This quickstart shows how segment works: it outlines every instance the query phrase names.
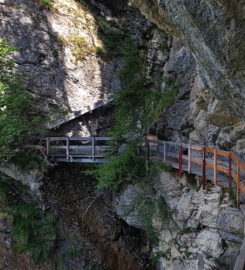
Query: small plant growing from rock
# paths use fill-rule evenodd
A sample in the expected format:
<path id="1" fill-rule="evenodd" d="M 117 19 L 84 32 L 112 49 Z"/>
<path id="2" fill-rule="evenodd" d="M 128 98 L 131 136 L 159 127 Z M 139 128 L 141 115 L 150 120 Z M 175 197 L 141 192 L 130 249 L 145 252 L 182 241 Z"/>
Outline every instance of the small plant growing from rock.
<path id="1" fill-rule="evenodd" d="M 45 7 L 52 8 L 54 4 L 53 1 L 54 0 L 39 0 L 41 4 L 45 6 Z"/>
<path id="2" fill-rule="evenodd" d="M 168 249 L 165 251 L 159 251 L 155 252 L 150 256 L 150 260 L 151 264 L 155 264 L 157 262 L 162 258 L 168 261 L 172 260 L 171 259 L 171 251 L 172 250 Z"/>

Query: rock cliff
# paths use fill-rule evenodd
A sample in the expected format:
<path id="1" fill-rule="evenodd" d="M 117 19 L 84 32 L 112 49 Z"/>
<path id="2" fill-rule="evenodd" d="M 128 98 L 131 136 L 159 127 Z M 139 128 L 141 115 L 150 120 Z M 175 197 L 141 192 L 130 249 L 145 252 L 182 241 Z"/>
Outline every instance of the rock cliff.
<path id="1" fill-rule="evenodd" d="M 156 233 L 159 241 L 153 252 L 160 258 L 159 269 L 174 270 L 183 269 L 192 270 L 232 269 L 229 267 L 234 266 L 234 260 L 243 240 L 245 233 L 245 217 L 243 213 L 236 208 L 232 207 L 232 203 L 229 199 L 228 193 L 220 187 L 210 187 L 204 192 L 198 185 L 194 188 L 192 180 L 186 176 L 180 179 L 173 173 L 162 172 L 155 180 L 155 192 L 154 196 L 157 198 L 164 198 L 170 209 L 171 217 L 169 221 L 159 219 L 164 213 L 164 208 L 160 212 L 152 206 L 151 211 L 157 211 L 153 213 L 150 222 Z M 130 225 L 143 229 L 149 230 L 142 221 L 142 215 L 144 216 L 147 210 L 140 211 L 143 201 L 139 204 L 134 204 L 137 197 L 142 191 L 139 186 L 129 186 L 116 198 L 115 203 L 118 214 L 122 216 Z M 129 212 L 128 208 L 133 206 L 133 211 Z"/>
<path id="2" fill-rule="evenodd" d="M 182 107 L 175 108 L 170 122 L 174 123 L 177 118 L 176 111 L 181 110 L 187 117 L 182 121 L 181 134 L 183 140 L 189 140 L 205 144 L 215 145 L 224 149 L 233 149 L 241 152 L 244 138 L 241 134 L 244 118 L 244 108 L 245 104 L 244 95 L 245 91 L 244 78 L 244 23 L 244 1 L 192 1 L 152 0 L 148 1 L 134 0 L 130 0 L 131 3 L 139 8 L 146 18 L 153 22 L 160 28 L 184 42 L 191 51 L 197 66 L 195 73 L 193 75 L 192 83 L 189 87 L 190 94 L 189 98 L 190 106 L 187 104 Z M 168 115 L 164 121 L 166 124 L 159 124 L 166 130 L 168 127 Z M 184 61 L 185 65 L 188 64 L 187 57 Z M 177 70 L 179 65 L 172 67 Z M 236 140 L 232 139 L 235 135 Z M 164 136 L 168 137 L 169 133 Z M 180 123 L 179 119 L 176 123 Z"/>

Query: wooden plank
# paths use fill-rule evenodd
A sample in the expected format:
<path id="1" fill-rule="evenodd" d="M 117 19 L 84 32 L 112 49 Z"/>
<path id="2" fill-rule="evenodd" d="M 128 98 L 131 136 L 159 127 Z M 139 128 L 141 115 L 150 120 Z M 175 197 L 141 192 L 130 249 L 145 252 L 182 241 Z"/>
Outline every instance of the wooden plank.
<path id="1" fill-rule="evenodd" d="M 245 185 L 244 184 L 240 182 L 240 189 L 244 194 L 245 192 Z"/>
<path id="2" fill-rule="evenodd" d="M 217 155 L 228 157 L 230 157 L 230 152 L 229 152 L 222 150 L 217 149 Z"/>
<path id="3" fill-rule="evenodd" d="M 217 185 L 217 151 L 218 150 L 214 149 L 214 161 L 213 165 L 214 171 L 214 184 Z"/>
<path id="4" fill-rule="evenodd" d="M 192 150 L 196 150 L 201 151 L 203 150 L 203 147 L 202 146 L 192 145 Z"/>
<path id="5" fill-rule="evenodd" d="M 183 154 L 182 145 L 179 145 L 178 161 L 179 165 L 178 176 L 181 177 L 183 176 L 183 158 L 182 160 Z"/>
<path id="6" fill-rule="evenodd" d="M 237 200 L 237 207 L 241 206 L 240 205 L 240 185 L 241 187 L 240 178 L 240 165 L 238 161 L 237 166 L 237 192 L 236 196 Z"/>
<path id="7" fill-rule="evenodd" d="M 228 172 L 229 176 L 229 187 L 231 193 L 232 190 L 232 179 L 233 181 L 232 176 L 232 160 L 230 156 L 229 161 L 229 174 Z"/>
<path id="8" fill-rule="evenodd" d="M 216 149 L 210 148 L 209 147 L 205 147 L 205 151 L 209 153 L 214 153 Z"/>
<path id="9" fill-rule="evenodd" d="M 202 187 L 204 191 L 206 188 L 206 160 L 205 147 L 203 147 L 203 155 L 202 170 Z"/>
<path id="10" fill-rule="evenodd" d="M 191 146 L 189 143 L 188 148 L 188 173 L 191 174 Z"/>
<path id="11" fill-rule="evenodd" d="M 245 163 L 238 158 L 235 154 L 231 153 L 231 158 L 232 160 L 235 164 L 240 163 L 240 170 L 241 170 L 245 171 Z"/>
<path id="12" fill-rule="evenodd" d="M 229 173 L 229 168 L 219 165 L 212 163 L 206 161 L 206 166 L 211 168 L 215 169 L 216 166 L 216 174 L 217 176 L 217 171 L 223 172 L 224 173 L 228 175 Z"/>
<path id="13" fill-rule="evenodd" d="M 202 166 L 203 162 L 202 160 L 192 158 L 191 161 L 192 162 Z"/>
<path id="14" fill-rule="evenodd" d="M 231 153 L 231 158 L 233 161 L 233 162 L 237 164 L 239 161 L 240 165 L 240 170 L 241 170 L 245 171 L 245 163 L 238 158 L 235 154 Z"/>

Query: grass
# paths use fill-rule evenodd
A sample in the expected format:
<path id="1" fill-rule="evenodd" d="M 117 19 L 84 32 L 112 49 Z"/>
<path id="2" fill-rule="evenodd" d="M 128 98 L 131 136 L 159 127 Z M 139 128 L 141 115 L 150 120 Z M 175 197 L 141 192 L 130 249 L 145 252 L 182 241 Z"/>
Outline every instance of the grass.
<path id="1" fill-rule="evenodd" d="M 54 4 L 53 1 L 54 0 L 39 0 L 41 4 L 45 6 L 45 7 L 52 8 Z"/>

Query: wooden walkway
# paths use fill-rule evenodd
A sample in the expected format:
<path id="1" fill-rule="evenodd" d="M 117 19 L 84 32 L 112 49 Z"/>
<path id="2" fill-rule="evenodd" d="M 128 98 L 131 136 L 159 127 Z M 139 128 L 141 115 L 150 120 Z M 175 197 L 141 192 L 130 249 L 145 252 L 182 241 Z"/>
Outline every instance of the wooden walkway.
<path id="1" fill-rule="evenodd" d="M 165 164 L 168 164 L 177 169 L 180 177 L 186 172 L 190 174 L 199 175 L 202 179 L 202 186 L 205 190 L 207 180 L 211 181 L 216 185 L 226 187 L 236 192 L 237 203 L 239 206 L 241 201 L 245 201 L 245 163 L 240 160 L 235 154 L 225 151 L 201 146 L 186 144 L 181 144 L 173 142 L 148 139 L 148 143 L 151 157 L 161 158 Z M 105 153 L 108 148 L 107 142 L 113 139 L 109 137 L 48 137 L 46 140 L 45 152 L 48 158 L 52 162 L 104 163 L 109 161 L 106 157 Z"/>

